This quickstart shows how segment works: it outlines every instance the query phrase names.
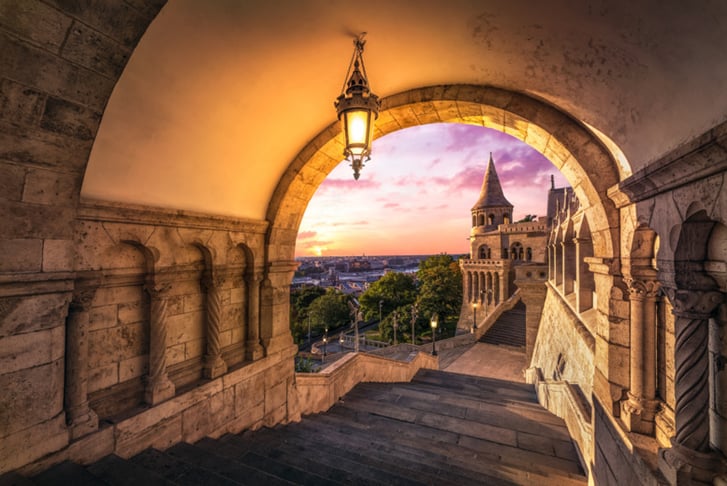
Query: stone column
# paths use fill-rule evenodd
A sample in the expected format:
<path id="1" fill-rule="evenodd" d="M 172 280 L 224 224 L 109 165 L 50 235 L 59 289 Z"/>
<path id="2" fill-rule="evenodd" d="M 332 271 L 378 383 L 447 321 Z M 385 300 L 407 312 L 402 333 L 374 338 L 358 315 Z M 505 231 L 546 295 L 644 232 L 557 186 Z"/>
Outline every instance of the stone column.
<path id="1" fill-rule="evenodd" d="M 718 470 L 719 462 L 718 456 L 710 450 L 709 398 L 710 394 L 708 383 L 709 362 L 708 355 L 709 319 L 713 311 L 723 300 L 723 293 L 714 291 L 682 290 L 667 289 L 667 294 L 672 302 L 675 319 L 675 435 L 672 439 L 672 448 L 662 449 L 659 454 L 659 467 L 672 485 L 692 484 L 698 482 L 710 483 Z"/>
<path id="2" fill-rule="evenodd" d="M 77 282 L 66 323 L 66 341 L 65 384 L 64 403 L 68 428 L 71 440 L 76 439 L 94 431 L 98 430 L 98 418 L 95 412 L 90 409 L 88 401 L 88 332 L 90 307 L 100 280 L 93 282 Z"/>
<path id="3" fill-rule="evenodd" d="M 654 421 L 658 406 L 656 398 L 656 300 L 660 285 L 654 280 L 639 280 L 630 278 L 625 280 L 629 288 L 630 302 L 630 384 L 627 399 L 623 401 L 622 414 L 623 421 L 629 431 L 650 435 L 654 433 Z"/>
<path id="4" fill-rule="evenodd" d="M 499 296 L 499 302 L 501 303 L 508 299 L 508 287 L 507 283 L 508 273 L 504 268 L 500 275 Z"/>
<path id="5" fill-rule="evenodd" d="M 257 360 L 263 357 L 264 351 L 261 344 L 260 333 L 260 287 L 262 279 L 260 272 L 251 272 L 246 275 L 246 284 L 248 293 L 247 304 L 247 316 L 248 320 L 246 350 L 245 350 L 246 360 L 253 361 Z"/>
<path id="6" fill-rule="evenodd" d="M 471 301 L 472 291 L 471 285 L 472 285 L 471 271 L 463 271 L 464 281 L 464 292 L 466 297 L 466 301 L 469 302 Z"/>
<path id="7" fill-rule="evenodd" d="M 206 291 L 206 351 L 203 368 L 203 374 L 205 378 L 213 379 L 219 377 L 227 372 L 227 366 L 221 355 L 220 336 L 220 328 L 222 317 L 222 299 L 221 290 L 224 285 L 225 280 L 223 276 L 219 275 L 209 275 L 202 281 Z"/>
<path id="8" fill-rule="evenodd" d="M 162 284 L 151 282 L 146 285 L 145 289 L 150 297 L 150 332 L 149 355 L 149 368 L 145 393 L 145 400 L 148 404 L 155 405 L 168 399 L 175 395 L 175 386 L 168 377 L 166 367 L 167 314 L 167 296 L 172 284 Z"/>

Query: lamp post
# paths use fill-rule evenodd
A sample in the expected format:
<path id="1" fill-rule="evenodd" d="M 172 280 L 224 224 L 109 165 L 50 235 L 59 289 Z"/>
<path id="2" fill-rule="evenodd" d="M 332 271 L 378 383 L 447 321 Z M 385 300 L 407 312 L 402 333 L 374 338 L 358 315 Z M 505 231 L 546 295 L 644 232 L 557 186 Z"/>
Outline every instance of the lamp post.
<path id="1" fill-rule="evenodd" d="M 436 347 L 435 348 L 436 336 L 436 331 L 438 324 L 438 316 L 436 312 L 431 318 L 430 323 L 430 324 L 432 331 L 432 353 L 431 351 L 432 356 L 437 356 Z"/>
<path id="2" fill-rule="evenodd" d="M 328 330 L 327 326 L 325 329 L 323 340 L 323 350 L 322 363 L 324 363 L 326 358 L 327 350 L 328 334 L 327 336 Z"/>
<path id="3" fill-rule="evenodd" d="M 345 337 L 344 339 L 344 334 L 345 333 L 341 332 L 339 338 L 339 346 L 341 351 L 343 351 L 344 347 Z"/>
<path id="4" fill-rule="evenodd" d="M 473 325 L 471 329 L 471 333 L 475 333 L 475 332 L 477 328 L 477 320 L 476 316 L 477 310 L 477 302 L 475 302 L 471 305 L 473 305 Z"/>
<path id="5" fill-rule="evenodd" d="M 341 93 L 334 103 L 338 117 L 341 122 L 345 139 L 344 155 L 350 162 L 354 172 L 354 177 L 357 181 L 365 159 L 370 161 L 371 145 L 373 134 L 373 122 L 378 116 L 380 101 L 377 95 L 370 91 L 363 59 L 364 39 L 365 33 L 361 33 L 354 41 L 354 50 Z"/>
<path id="6" fill-rule="evenodd" d="M 412 307 L 412 317 L 411 321 L 412 335 L 412 345 L 415 345 L 415 326 L 418 315 L 418 307 L 415 303 Z"/>

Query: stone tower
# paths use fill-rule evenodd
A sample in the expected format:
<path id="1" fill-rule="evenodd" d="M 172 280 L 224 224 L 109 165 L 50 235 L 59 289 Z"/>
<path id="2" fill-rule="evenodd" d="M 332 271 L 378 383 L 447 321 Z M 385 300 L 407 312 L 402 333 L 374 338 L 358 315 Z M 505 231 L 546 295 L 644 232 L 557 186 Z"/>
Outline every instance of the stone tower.
<path id="1" fill-rule="evenodd" d="M 547 217 L 542 217 L 537 221 L 512 222 L 513 206 L 505 196 L 490 153 L 479 197 L 471 210 L 472 218 L 472 225 L 470 233 L 470 259 L 459 260 L 463 278 L 463 299 L 459 325 L 460 329 L 474 331 L 490 313 L 513 294 L 517 288 L 514 284 L 516 267 L 524 265 L 544 264 L 546 260 L 547 228 Z"/>
<path id="2" fill-rule="evenodd" d="M 472 227 L 483 227 L 487 230 L 496 228 L 500 224 L 507 224 L 511 221 L 513 206 L 505 197 L 493 162 L 492 153 L 490 153 L 490 157 L 483 181 L 479 197 L 476 203 L 471 209 L 472 217 Z"/>

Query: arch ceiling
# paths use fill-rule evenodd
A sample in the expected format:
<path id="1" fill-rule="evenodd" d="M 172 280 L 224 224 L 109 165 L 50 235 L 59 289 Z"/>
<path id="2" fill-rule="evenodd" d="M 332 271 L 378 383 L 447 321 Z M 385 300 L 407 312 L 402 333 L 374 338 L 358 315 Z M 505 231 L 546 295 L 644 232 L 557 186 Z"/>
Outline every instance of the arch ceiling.
<path id="1" fill-rule="evenodd" d="M 320 0 L 250 2 L 235 0 L 172 0 L 161 10 L 134 52 L 109 101 L 89 161 L 82 190 L 85 197 L 263 219 L 278 182 L 293 159 L 317 135 L 336 119 L 332 101 L 339 94 L 352 49 L 353 34 L 368 31 L 365 60 L 373 91 L 383 97 L 425 86 L 448 84 L 494 85 L 544 100 L 579 120 L 612 148 L 611 141 L 623 151 L 634 172 L 662 154 L 724 120 L 727 109 L 727 64 L 722 61 L 727 42 L 727 2 L 705 0 L 698 9 L 680 1 L 606 2 L 556 0 L 551 2 L 459 0 L 374 0 L 361 4 Z"/>

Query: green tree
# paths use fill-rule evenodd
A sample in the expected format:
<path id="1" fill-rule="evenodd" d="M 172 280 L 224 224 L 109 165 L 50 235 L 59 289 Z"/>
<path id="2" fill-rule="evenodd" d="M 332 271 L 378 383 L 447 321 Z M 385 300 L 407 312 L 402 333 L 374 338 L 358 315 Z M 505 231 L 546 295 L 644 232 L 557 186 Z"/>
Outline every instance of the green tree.
<path id="1" fill-rule="evenodd" d="M 347 304 L 348 297 L 343 293 L 333 290 L 329 290 L 323 295 L 315 299 L 308 308 L 308 315 L 311 320 L 311 324 L 312 328 L 322 331 L 326 328 L 332 330 L 350 323 L 350 319 L 349 308 Z"/>
<path id="2" fill-rule="evenodd" d="M 424 326 L 428 332 L 429 320 L 434 313 L 438 313 L 440 326 L 446 331 L 453 331 L 459 317 L 462 299 L 462 278 L 458 263 L 449 255 L 444 254 L 430 257 L 421 262 L 417 275 L 419 283 L 419 289 L 417 301 L 420 315 L 425 319 Z"/>
<path id="3" fill-rule="evenodd" d="M 405 273 L 395 272 L 389 272 L 373 284 L 361 295 L 359 300 L 365 320 L 379 319 L 379 302 L 381 302 L 382 317 L 386 316 L 395 309 L 401 306 L 414 303 L 416 299 L 417 293 L 416 283 L 413 275 Z"/>
<path id="4" fill-rule="evenodd" d="M 393 328 L 395 320 L 397 324 L 397 339 L 398 343 L 411 343 L 412 308 L 413 304 L 408 304 L 395 309 L 383 318 L 379 325 L 379 330 L 382 340 L 393 342 Z M 429 322 L 426 317 L 422 316 L 417 307 L 417 317 L 415 324 L 417 342 L 419 342 L 425 330 L 429 328 Z"/>
<path id="5" fill-rule="evenodd" d="M 295 342 L 300 342 L 307 337 L 308 327 L 308 308 L 313 301 L 327 292 L 323 287 L 312 286 L 305 286 L 300 289 L 291 292 L 290 303 L 291 301 L 290 312 L 290 328 Z"/>

